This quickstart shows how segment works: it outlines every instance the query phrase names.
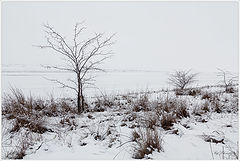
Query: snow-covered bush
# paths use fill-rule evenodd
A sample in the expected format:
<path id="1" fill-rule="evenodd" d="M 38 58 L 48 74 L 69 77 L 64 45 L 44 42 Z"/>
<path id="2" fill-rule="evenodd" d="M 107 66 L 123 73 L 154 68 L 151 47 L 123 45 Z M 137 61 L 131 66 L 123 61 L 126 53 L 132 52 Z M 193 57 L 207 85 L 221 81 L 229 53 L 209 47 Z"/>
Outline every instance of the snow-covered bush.
<path id="1" fill-rule="evenodd" d="M 21 90 L 17 89 L 12 89 L 12 93 L 10 94 L 6 94 L 3 96 L 2 107 L 2 114 L 6 116 L 9 119 L 14 119 L 17 117 L 25 117 L 29 119 L 34 117 L 34 119 L 40 118 L 43 116 L 49 116 L 49 117 L 53 116 L 57 116 L 64 115 L 68 113 L 76 113 L 76 112 L 73 107 L 75 106 L 73 102 L 73 100 L 65 98 L 56 100 L 52 97 L 48 100 L 45 100 L 41 98 L 34 98 L 33 96 L 25 97 Z"/>
<path id="2" fill-rule="evenodd" d="M 180 119 L 184 118 L 189 117 L 189 113 L 188 113 L 186 101 L 180 100 L 176 100 L 176 108 L 173 112 L 176 116 L 177 117 Z"/>
<path id="3" fill-rule="evenodd" d="M 170 130 L 173 125 L 176 121 L 176 117 L 172 114 L 170 114 L 166 113 L 161 116 L 160 124 L 161 122 L 161 127 L 166 130 Z"/>
<path id="4" fill-rule="evenodd" d="M 158 104 L 154 106 L 154 108 L 159 116 L 163 115 L 164 113 L 168 113 L 174 115 L 178 118 L 180 119 L 182 118 L 189 117 L 189 114 L 187 109 L 187 105 L 186 101 L 178 98 L 172 97 L 168 98 L 167 96 L 167 98 L 163 98 L 160 100 L 158 100 Z"/>
<path id="5" fill-rule="evenodd" d="M 90 108 L 86 111 L 97 112 L 103 112 L 107 109 L 105 108 L 110 108 L 115 106 L 115 104 L 114 97 L 106 94 L 101 95 L 103 96 L 97 96 L 95 101 L 93 102 L 94 106 L 93 108 Z"/>
<path id="6" fill-rule="evenodd" d="M 144 117 L 146 118 L 143 118 L 144 124 L 143 126 L 147 128 L 153 129 L 157 126 L 159 126 L 159 120 L 160 122 L 158 115 L 155 114 L 157 113 L 152 113 L 154 114 L 149 114 Z"/>
<path id="7" fill-rule="evenodd" d="M 147 94 L 143 94 L 145 95 L 140 95 L 139 99 L 138 97 L 137 100 L 133 102 L 133 105 L 132 110 L 136 112 L 145 111 L 149 111 L 150 109 L 150 102 Z"/>

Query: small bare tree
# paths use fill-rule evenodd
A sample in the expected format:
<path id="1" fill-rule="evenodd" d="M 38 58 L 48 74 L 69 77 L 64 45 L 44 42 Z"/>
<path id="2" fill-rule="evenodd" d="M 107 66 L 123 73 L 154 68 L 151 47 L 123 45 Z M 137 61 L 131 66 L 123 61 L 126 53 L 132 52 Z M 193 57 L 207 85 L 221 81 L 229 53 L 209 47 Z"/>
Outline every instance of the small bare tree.
<path id="1" fill-rule="evenodd" d="M 234 82 L 236 82 L 238 77 L 233 75 L 231 72 L 221 69 L 218 68 L 218 72 L 219 71 L 217 76 L 221 77 L 223 79 L 219 82 L 223 84 L 224 84 L 225 90 L 225 92 L 229 93 L 233 93 L 234 92 L 232 87 L 234 84 Z"/>
<path id="2" fill-rule="evenodd" d="M 96 33 L 90 38 L 86 40 L 80 40 L 80 36 L 82 32 L 87 28 L 83 26 L 83 23 L 77 23 L 74 27 L 74 33 L 71 42 L 67 41 L 66 38 L 59 33 L 52 27 L 48 24 L 44 25 L 46 36 L 47 44 L 38 46 L 38 47 L 43 48 L 48 48 L 63 56 L 66 63 L 66 65 L 62 67 L 58 66 L 47 66 L 47 68 L 53 68 L 59 70 L 72 72 L 76 75 L 75 79 L 68 79 L 69 83 L 64 83 L 58 80 L 50 80 L 60 84 L 64 88 L 69 88 L 75 91 L 77 95 L 77 103 L 78 113 L 83 112 L 85 104 L 84 96 L 83 92 L 84 88 L 88 85 L 93 85 L 94 77 L 89 72 L 104 71 L 104 70 L 98 67 L 101 63 L 112 55 L 111 51 L 107 51 L 106 48 L 114 44 L 112 40 L 114 34 L 109 37 L 105 37 L 103 33 Z"/>
<path id="3" fill-rule="evenodd" d="M 182 71 L 175 71 L 175 73 L 171 74 L 169 79 L 169 83 L 176 87 L 178 89 L 182 90 L 188 86 L 189 85 L 195 82 L 196 80 L 197 73 L 191 73 L 191 70 L 184 71 L 184 70 Z"/>

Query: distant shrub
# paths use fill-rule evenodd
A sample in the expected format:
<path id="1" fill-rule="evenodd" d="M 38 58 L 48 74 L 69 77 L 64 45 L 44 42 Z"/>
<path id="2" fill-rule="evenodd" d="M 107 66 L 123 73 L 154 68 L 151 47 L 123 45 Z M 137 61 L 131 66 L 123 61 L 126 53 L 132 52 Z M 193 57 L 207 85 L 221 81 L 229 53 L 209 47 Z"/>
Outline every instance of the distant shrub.
<path id="1" fill-rule="evenodd" d="M 188 91 L 188 95 L 194 96 L 199 95 L 201 94 L 201 90 L 196 88 L 197 89 L 189 89 Z"/>
<path id="2" fill-rule="evenodd" d="M 201 99 L 207 99 L 209 102 L 220 101 L 219 95 L 221 94 L 215 92 L 214 94 L 214 92 L 210 93 L 211 92 L 206 92 L 202 95 Z"/>
<path id="3" fill-rule="evenodd" d="M 188 95 L 193 96 L 200 95 L 201 94 L 201 90 L 196 88 L 197 89 L 190 88 L 188 89 L 176 89 L 175 92 L 176 95 Z"/>
<path id="4" fill-rule="evenodd" d="M 226 88 L 225 92 L 226 90 L 226 93 L 234 93 L 235 91 L 233 87 L 228 87 L 230 88 Z"/>
<path id="5" fill-rule="evenodd" d="M 187 71 L 182 70 L 184 71 L 175 71 L 175 73 L 171 74 L 169 78 L 169 83 L 170 83 L 178 89 L 182 90 L 186 88 L 188 86 L 194 83 L 195 81 L 196 83 L 196 79 L 197 73 L 191 73 L 191 70 L 185 70 Z"/>
<path id="6" fill-rule="evenodd" d="M 226 94 L 227 93 L 234 93 L 235 91 L 233 87 L 233 86 L 237 84 L 234 84 L 238 82 L 238 76 L 234 75 L 230 72 L 222 69 L 218 69 L 219 73 L 218 71 L 218 76 L 221 77 L 221 81 L 220 82 L 225 85 L 223 85 L 225 89 Z"/>

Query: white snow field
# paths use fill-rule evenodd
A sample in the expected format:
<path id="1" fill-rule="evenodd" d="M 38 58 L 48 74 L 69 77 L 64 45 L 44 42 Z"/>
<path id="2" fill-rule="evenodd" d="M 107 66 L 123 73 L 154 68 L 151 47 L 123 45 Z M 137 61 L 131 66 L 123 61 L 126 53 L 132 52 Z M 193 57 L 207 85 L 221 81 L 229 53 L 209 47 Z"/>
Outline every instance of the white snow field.
<path id="1" fill-rule="evenodd" d="M 37 65 L 17 65 L 6 65 L 2 66 L 2 93 L 9 93 L 11 87 L 20 89 L 26 94 L 31 94 L 43 97 L 47 96 L 52 95 L 56 97 L 67 97 L 75 95 L 72 90 L 64 89 L 58 87 L 62 87 L 61 86 L 46 79 L 56 79 L 65 82 L 70 83 L 66 80 L 70 78 L 72 79 L 75 78 L 75 75 L 71 73 L 65 73 L 53 71 L 42 67 Z M 94 96 L 97 94 L 101 94 L 101 92 L 110 94 L 123 93 L 135 91 L 152 90 L 159 90 L 168 88 L 172 88 L 168 81 L 169 74 L 175 71 L 163 71 L 123 70 L 113 70 L 106 72 L 102 73 L 102 72 L 96 74 L 96 78 L 95 84 L 97 88 L 87 88 L 86 91 L 87 96 Z M 195 86 L 216 85 L 221 78 L 217 76 L 217 71 L 215 72 L 200 72 L 197 77 L 197 81 Z"/>

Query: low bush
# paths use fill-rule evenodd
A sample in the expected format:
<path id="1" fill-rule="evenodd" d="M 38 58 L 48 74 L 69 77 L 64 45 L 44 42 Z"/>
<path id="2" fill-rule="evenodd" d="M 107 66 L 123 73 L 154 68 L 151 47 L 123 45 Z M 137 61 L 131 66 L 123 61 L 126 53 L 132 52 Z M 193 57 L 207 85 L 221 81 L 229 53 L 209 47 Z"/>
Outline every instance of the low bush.
<path id="1" fill-rule="evenodd" d="M 200 95 L 201 94 L 201 90 L 196 88 L 191 88 L 187 89 L 176 89 L 175 92 L 176 95 L 188 95 L 193 96 Z"/>
<path id="2" fill-rule="evenodd" d="M 115 106 L 114 98 L 111 96 L 109 96 L 105 94 L 105 95 L 100 96 L 96 96 L 96 100 L 92 103 L 94 106 L 93 108 L 90 108 L 86 111 L 90 112 L 88 111 L 95 112 L 103 112 L 107 109 L 105 108 L 110 108 L 114 106 Z"/>
<path id="3" fill-rule="evenodd" d="M 17 89 L 11 89 L 12 93 L 13 94 L 8 94 L 3 97 L 2 101 L 2 113 L 3 115 L 7 114 L 15 116 L 20 115 L 31 116 L 32 114 L 33 108 L 33 98 L 30 96 L 27 100 L 21 91 Z"/>
<path id="4" fill-rule="evenodd" d="M 197 89 L 189 89 L 188 91 L 188 95 L 193 96 L 200 95 L 201 94 L 201 90 L 196 88 Z"/>
<path id="5" fill-rule="evenodd" d="M 207 100 L 202 104 L 201 108 L 205 113 L 208 112 L 210 112 L 210 105 L 208 100 Z"/>
<path id="6" fill-rule="evenodd" d="M 135 112 L 145 111 L 149 111 L 150 109 L 150 102 L 147 94 L 145 94 L 141 95 L 134 103 L 133 101 L 133 106 L 132 110 Z"/>
<path id="7" fill-rule="evenodd" d="M 202 95 L 201 99 L 205 99 L 211 102 L 214 101 L 219 101 L 220 99 L 219 98 L 219 94 L 215 93 L 212 93 L 206 92 Z"/>
<path id="8" fill-rule="evenodd" d="M 45 108 L 41 111 L 43 111 L 43 115 L 45 115 L 49 117 L 52 117 L 63 116 L 67 114 L 76 114 L 77 112 L 75 107 L 76 107 L 73 100 L 65 98 L 55 100 L 53 97 L 49 100 L 46 100 L 45 103 Z"/>
<path id="9" fill-rule="evenodd" d="M 99 108 L 100 107 L 110 107 L 114 106 L 114 98 L 111 96 L 109 96 L 105 94 L 106 95 L 102 95 L 102 96 L 97 97 L 96 96 L 95 107 Z"/>
<path id="10" fill-rule="evenodd" d="M 203 94 L 201 98 L 202 99 L 209 99 L 213 96 L 212 95 L 211 93 L 207 93 L 207 92 Z"/>
<path id="11" fill-rule="evenodd" d="M 4 115 L 9 119 L 16 119 L 14 118 L 19 117 L 23 118 L 25 117 L 28 119 L 32 118 L 35 119 L 42 116 L 48 116 L 48 117 L 65 115 L 67 113 L 76 113 L 76 110 L 73 109 L 74 105 L 72 100 L 68 99 L 63 99 L 55 100 L 53 97 L 49 100 L 44 100 L 40 98 L 35 98 L 31 96 L 27 97 L 25 97 L 21 90 L 17 89 L 11 89 L 11 94 L 6 94 L 3 96 L 2 103 L 2 115 Z"/>
<path id="12" fill-rule="evenodd" d="M 2 103 L 2 115 L 8 119 L 14 119 L 14 125 L 11 131 L 12 132 L 17 132 L 22 128 L 26 128 L 32 132 L 41 134 L 47 131 L 52 131 L 44 126 L 45 122 L 45 117 L 62 116 L 63 116 L 70 113 L 75 113 L 75 110 L 73 110 L 73 104 L 71 100 L 69 99 L 62 99 L 56 100 L 52 98 L 49 100 L 44 100 L 40 98 L 35 98 L 31 96 L 27 97 L 25 97 L 21 90 L 17 89 L 11 89 L 12 93 L 10 94 L 6 94 L 3 96 Z"/>
<path id="13" fill-rule="evenodd" d="M 223 110 L 224 105 L 223 105 L 219 102 L 221 101 L 215 100 L 211 102 L 211 106 L 213 111 L 219 113 L 223 112 L 224 108 Z"/>
<path id="14" fill-rule="evenodd" d="M 160 101 L 157 106 L 155 105 L 156 112 L 158 116 L 160 116 L 165 113 L 173 113 L 171 114 L 176 115 L 176 117 L 180 119 L 184 118 L 189 117 L 189 114 L 187 110 L 187 105 L 186 101 L 180 100 L 182 99 L 172 98 L 168 98 L 164 99 L 160 100 Z"/>
<path id="15" fill-rule="evenodd" d="M 199 105 L 197 105 L 193 108 L 192 113 L 192 114 L 197 116 L 201 116 L 206 113 L 212 111 L 211 105 L 209 101 L 210 100 L 205 100 L 205 102 Z"/>
<path id="16" fill-rule="evenodd" d="M 172 114 L 166 114 L 168 113 L 164 114 L 163 114 L 160 121 L 161 125 L 162 128 L 166 130 L 170 130 L 173 125 L 176 121 L 176 117 Z"/>
<path id="17" fill-rule="evenodd" d="M 192 114 L 196 116 L 200 116 L 205 112 L 203 111 L 202 111 L 201 107 L 197 106 L 193 108 L 192 113 Z"/>
<path id="18" fill-rule="evenodd" d="M 17 132 L 21 129 L 19 128 L 23 128 L 23 127 L 28 129 L 32 132 L 43 134 L 44 132 L 49 131 L 44 125 L 43 127 L 43 123 L 44 121 L 39 119 L 37 120 L 29 120 L 22 118 L 17 118 L 15 122 L 15 124 L 10 132 Z"/>
<path id="19" fill-rule="evenodd" d="M 141 121 L 142 127 L 151 128 L 149 129 L 154 129 L 155 127 L 159 127 L 160 125 L 160 121 L 159 116 L 155 113 L 149 113 L 151 112 L 147 113 L 142 117 Z"/>
<path id="20" fill-rule="evenodd" d="M 137 140 L 140 136 L 136 130 L 134 130 L 133 132 L 132 130 L 131 141 L 132 141 L 136 142 Z"/>
<path id="21" fill-rule="evenodd" d="M 179 100 L 178 99 L 176 106 L 177 106 L 175 110 L 172 112 L 180 119 L 184 118 L 189 117 L 189 114 L 187 110 L 187 105 L 185 101 Z"/>
<path id="22" fill-rule="evenodd" d="M 148 117 L 148 120 L 146 120 L 147 129 L 148 128 L 154 129 L 157 125 L 158 127 L 158 120 L 159 120 L 156 115 L 150 115 L 152 116 Z"/>
<path id="23" fill-rule="evenodd" d="M 177 108 L 176 99 L 174 98 L 165 98 L 167 99 L 162 99 L 158 101 L 157 105 L 154 106 L 156 107 L 154 107 L 157 112 L 157 113 L 159 116 L 165 112 L 169 113 L 173 111 Z"/>

